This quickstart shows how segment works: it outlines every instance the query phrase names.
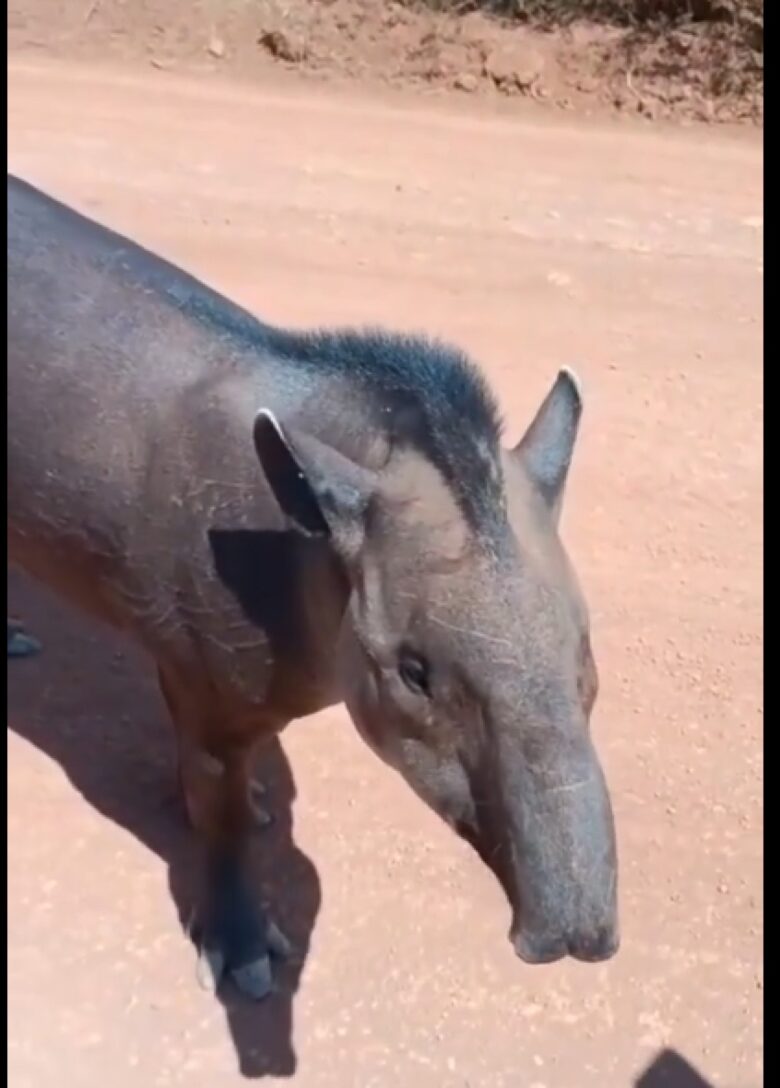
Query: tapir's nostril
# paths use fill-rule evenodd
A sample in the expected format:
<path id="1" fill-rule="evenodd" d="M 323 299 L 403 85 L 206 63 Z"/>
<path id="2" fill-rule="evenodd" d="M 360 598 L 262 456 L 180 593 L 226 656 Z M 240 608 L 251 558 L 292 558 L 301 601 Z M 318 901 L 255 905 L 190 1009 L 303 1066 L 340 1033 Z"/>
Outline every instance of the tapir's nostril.
<path id="1" fill-rule="evenodd" d="M 534 965 L 552 963 L 564 957 L 568 951 L 567 943 L 564 938 L 531 936 L 521 930 L 513 934 L 511 939 L 517 954 L 524 962 Z"/>
<path id="2" fill-rule="evenodd" d="M 617 953 L 620 943 L 619 933 L 616 928 L 604 928 L 589 936 L 582 936 L 570 942 L 570 951 L 572 956 L 584 962 L 599 962 L 609 959 Z"/>

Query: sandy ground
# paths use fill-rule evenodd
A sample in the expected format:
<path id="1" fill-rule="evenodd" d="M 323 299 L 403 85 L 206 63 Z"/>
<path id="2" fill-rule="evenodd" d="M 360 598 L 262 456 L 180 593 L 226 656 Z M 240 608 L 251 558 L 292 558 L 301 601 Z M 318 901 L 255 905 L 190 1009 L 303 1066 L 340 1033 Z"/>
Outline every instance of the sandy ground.
<path id="1" fill-rule="evenodd" d="M 184 265 L 275 322 L 378 322 L 442 333 L 480 358 L 503 399 L 510 438 L 517 436 L 561 362 L 579 366 L 587 394 L 586 421 L 569 493 L 564 529 L 590 597 L 603 690 L 593 724 L 614 794 L 622 861 L 622 952 L 608 965 L 529 968 L 515 959 L 506 938 L 507 910 L 489 873 L 359 744 L 341 708 L 293 726 L 267 764 L 278 823 L 263 841 L 263 893 L 302 951 L 302 965 L 280 976 L 278 993 L 262 1007 L 219 1002 L 196 988 L 192 949 L 180 929 L 192 852 L 175 807 L 168 726 L 147 666 L 107 632 L 85 624 L 13 575 L 10 604 L 45 642 L 40 658 L 9 663 L 9 1075 L 12 1088 L 218 1088 L 248 1078 L 293 1079 L 300 1088 L 695 1088 L 757 1088 L 762 1082 L 761 346 L 762 232 L 761 152 L 757 136 L 577 126 L 543 116 L 511 120 L 444 104 L 422 108 L 289 86 L 243 89 L 150 71 L 137 76 L 27 59 L 10 63 L 10 168 Z M 668 1055 L 643 1077 L 666 1049 L 686 1058 L 705 1081 L 683 1074 Z"/>

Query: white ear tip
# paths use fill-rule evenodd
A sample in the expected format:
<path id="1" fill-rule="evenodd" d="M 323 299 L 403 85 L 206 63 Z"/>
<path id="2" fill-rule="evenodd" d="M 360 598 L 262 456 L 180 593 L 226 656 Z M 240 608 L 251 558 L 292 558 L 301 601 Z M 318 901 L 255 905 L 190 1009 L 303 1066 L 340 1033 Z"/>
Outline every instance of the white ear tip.
<path id="1" fill-rule="evenodd" d="M 260 408 L 257 413 L 255 419 L 255 424 L 262 418 L 272 425 L 275 430 L 280 434 L 282 434 L 282 429 L 277 417 L 269 408 Z"/>
<path id="2" fill-rule="evenodd" d="M 565 366 L 560 369 L 558 378 L 569 383 L 578 400 L 582 401 L 582 383 L 576 371 L 569 367 Z"/>

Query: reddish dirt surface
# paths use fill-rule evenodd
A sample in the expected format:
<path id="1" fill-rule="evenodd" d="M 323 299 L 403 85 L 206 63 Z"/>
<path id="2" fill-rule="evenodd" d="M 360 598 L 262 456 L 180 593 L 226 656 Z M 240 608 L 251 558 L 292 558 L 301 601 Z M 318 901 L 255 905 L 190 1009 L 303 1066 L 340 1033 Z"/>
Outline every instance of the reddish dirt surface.
<path id="1" fill-rule="evenodd" d="M 762 153 L 756 137 L 572 124 L 534 112 L 512 120 L 447 102 L 423 107 L 279 84 L 248 90 L 146 70 L 139 75 L 12 58 L 10 73 L 10 168 L 178 261 L 275 322 L 378 322 L 442 333 L 479 357 L 502 398 L 510 439 L 518 434 L 561 362 L 576 364 L 584 380 L 588 408 L 563 527 L 591 600 L 602 691 L 593 725 L 614 795 L 622 862 L 622 952 L 607 965 L 524 966 L 510 952 L 507 910 L 490 874 L 358 741 L 340 707 L 291 727 L 266 767 L 278 824 L 260 841 L 263 893 L 301 950 L 302 965 L 279 976 L 279 992 L 260 1008 L 216 1000 L 197 989 L 192 948 L 180 930 L 193 854 L 174 801 L 169 729 L 147 665 L 109 633 L 81 621 L 14 575 L 9 602 L 45 644 L 40 658 L 9 663 L 9 1079 L 14 1088 L 215 1088 L 252 1077 L 316 1088 L 616 1088 L 694 1085 L 683 1077 L 641 1077 L 666 1047 L 686 1058 L 714 1088 L 759 1088 L 762 1075 L 762 375 Z"/>

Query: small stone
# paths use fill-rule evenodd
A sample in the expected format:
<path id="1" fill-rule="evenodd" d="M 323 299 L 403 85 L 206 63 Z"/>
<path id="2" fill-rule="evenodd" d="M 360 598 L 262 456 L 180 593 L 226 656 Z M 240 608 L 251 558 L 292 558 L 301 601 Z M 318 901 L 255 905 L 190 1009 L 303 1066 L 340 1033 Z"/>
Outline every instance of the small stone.
<path id="1" fill-rule="evenodd" d="M 454 84 L 456 89 L 469 93 L 473 93 L 477 89 L 478 83 L 477 77 L 470 73 L 460 73 L 455 77 Z"/>
<path id="2" fill-rule="evenodd" d="M 223 40 L 216 36 L 212 36 L 208 44 L 208 51 L 210 55 L 217 59 L 222 59 L 225 54 L 225 44 Z"/>
<path id="3" fill-rule="evenodd" d="M 258 38 L 259 43 L 271 54 L 281 60 L 293 63 L 298 63 L 306 57 L 306 50 L 303 42 L 295 39 L 283 31 L 278 29 L 265 32 Z"/>
<path id="4" fill-rule="evenodd" d="M 506 46 L 490 52 L 484 61 L 484 71 L 496 84 L 500 88 L 505 90 L 516 89 L 528 91 L 538 79 L 543 67 L 543 58 L 533 50 Z"/>
<path id="5" fill-rule="evenodd" d="M 595 78 L 589 77 L 578 78 L 576 82 L 576 88 L 581 92 L 585 94 L 594 94 L 598 89 L 598 82 Z"/>

